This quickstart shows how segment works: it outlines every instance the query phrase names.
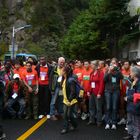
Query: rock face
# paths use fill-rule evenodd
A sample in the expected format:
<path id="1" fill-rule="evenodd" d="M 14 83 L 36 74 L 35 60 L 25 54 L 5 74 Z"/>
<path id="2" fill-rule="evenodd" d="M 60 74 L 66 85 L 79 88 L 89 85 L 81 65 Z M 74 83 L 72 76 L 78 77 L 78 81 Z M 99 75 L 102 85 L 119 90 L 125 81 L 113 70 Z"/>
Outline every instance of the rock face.
<path id="1" fill-rule="evenodd" d="M 23 12 L 24 4 L 24 0 L 5 0 L 5 4 L 8 10 L 9 14 L 9 22 L 14 25 L 15 25 L 15 22 L 18 27 L 17 23 L 18 24 L 19 24 L 20 27 L 22 25 L 22 22 L 24 26 L 23 19 L 22 15 L 25 14 Z M 20 17 L 19 15 L 20 13 Z M 22 20 L 20 20 L 21 18 Z M 18 23 L 17 21 L 18 19 Z"/>
<path id="2" fill-rule="evenodd" d="M 10 15 L 14 14 L 16 7 L 16 0 L 7 0 L 6 3 L 6 5 L 8 9 Z"/>
<path id="3" fill-rule="evenodd" d="M 11 42 L 12 32 L 12 28 L 14 25 L 16 29 L 17 28 L 23 26 L 27 24 L 26 21 L 27 20 L 23 18 L 23 16 L 25 13 L 24 8 L 24 4 L 25 0 L 5 0 L 5 3 L 4 3 L 6 7 L 8 10 L 8 21 L 10 25 L 11 26 L 7 28 L 9 29 L 6 31 L 8 33 L 9 43 Z M 23 43 L 24 45 L 25 43 L 25 31 L 21 31 L 17 32 L 15 36 L 16 38 L 16 43 L 18 43 L 17 45 L 24 47 Z M 1 7 L 3 3 L 1 2 L 4 0 L 0 0 L 0 7 Z"/>
<path id="4" fill-rule="evenodd" d="M 9 14 L 15 14 L 15 13 L 17 9 L 20 10 L 20 8 L 24 7 L 23 6 L 24 0 L 6 0 L 6 5 L 9 11 Z"/>
<path id="5" fill-rule="evenodd" d="M 0 0 L 0 7 L 2 7 L 2 0 Z"/>

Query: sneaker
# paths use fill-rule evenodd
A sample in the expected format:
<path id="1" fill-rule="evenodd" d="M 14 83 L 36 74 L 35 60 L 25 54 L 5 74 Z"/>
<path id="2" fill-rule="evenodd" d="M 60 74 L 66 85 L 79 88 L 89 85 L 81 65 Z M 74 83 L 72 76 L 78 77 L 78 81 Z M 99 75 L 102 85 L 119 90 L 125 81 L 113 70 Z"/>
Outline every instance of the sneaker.
<path id="1" fill-rule="evenodd" d="M 123 117 L 118 123 L 118 125 L 121 125 L 126 124 L 126 121 Z"/>
<path id="2" fill-rule="evenodd" d="M 62 134 L 66 134 L 67 132 L 67 130 L 66 129 L 62 129 L 60 133 Z"/>
<path id="3" fill-rule="evenodd" d="M 129 128 L 125 127 L 125 130 L 128 131 L 128 129 Z"/>
<path id="4" fill-rule="evenodd" d="M 86 120 L 88 116 L 88 114 L 84 113 L 82 113 L 81 118 L 82 120 Z"/>
<path id="5" fill-rule="evenodd" d="M 95 125 L 95 122 L 91 121 L 90 121 L 86 124 L 89 125 Z"/>
<path id="6" fill-rule="evenodd" d="M 116 130 L 117 129 L 115 124 L 113 124 L 111 128 L 112 130 Z"/>
<path id="7" fill-rule="evenodd" d="M 105 129 L 107 129 L 105 130 L 110 129 L 110 125 L 108 124 L 106 124 Z"/>
<path id="8" fill-rule="evenodd" d="M 31 118 L 32 117 L 27 115 L 24 119 L 27 120 Z"/>
<path id="9" fill-rule="evenodd" d="M 76 128 L 72 126 L 68 129 L 71 131 L 74 131 Z"/>
<path id="10" fill-rule="evenodd" d="M 39 117 L 37 118 L 41 119 L 45 116 L 43 115 L 39 115 Z"/>
<path id="11" fill-rule="evenodd" d="M 47 118 L 48 119 L 52 118 L 51 117 L 48 113 Z"/>

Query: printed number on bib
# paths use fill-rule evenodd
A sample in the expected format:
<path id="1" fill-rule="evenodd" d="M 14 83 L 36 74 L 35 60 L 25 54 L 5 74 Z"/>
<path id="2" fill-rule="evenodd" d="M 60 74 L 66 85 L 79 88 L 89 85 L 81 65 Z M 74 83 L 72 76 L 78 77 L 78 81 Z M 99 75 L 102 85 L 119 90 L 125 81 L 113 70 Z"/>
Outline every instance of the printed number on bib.
<path id="1" fill-rule="evenodd" d="M 62 76 L 59 76 L 57 81 L 60 82 L 62 81 Z"/>
<path id="2" fill-rule="evenodd" d="M 112 83 L 116 83 L 116 77 L 112 77 Z"/>
<path id="3" fill-rule="evenodd" d="M 18 93 L 14 93 L 12 96 L 13 99 L 16 99 L 18 95 L 16 94 Z"/>
<path id="4" fill-rule="evenodd" d="M 91 84 L 91 88 L 95 88 L 95 82 L 92 82 Z"/>

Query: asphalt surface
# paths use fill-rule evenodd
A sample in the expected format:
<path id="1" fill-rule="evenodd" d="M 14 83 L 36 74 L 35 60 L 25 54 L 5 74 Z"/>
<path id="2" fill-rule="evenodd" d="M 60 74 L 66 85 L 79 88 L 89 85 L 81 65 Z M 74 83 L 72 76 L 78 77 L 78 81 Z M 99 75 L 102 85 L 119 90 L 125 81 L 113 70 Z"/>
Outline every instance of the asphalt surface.
<path id="1" fill-rule="evenodd" d="M 99 128 L 96 126 L 87 126 L 86 123 L 88 122 L 84 121 L 78 120 L 78 128 L 74 132 L 70 132 L 64 135 L 61 135 L 60 132 L 62 128 L 63 124 L 63 122 L 61 121 L 55 121 L 47 120 L 44 124 L 27 138 L 27 140 L 121 140 L 122 138 L 125 134 L 124 126 L 119 126 L 118 125 L 117 130 L 105 130 L 103 126 Z M 31 120 L 18 120 L 6 119 L 8 120 L 3 120 L 2 125 L 3 123 L 5 134 L 6 132 L 6 140 L 15 140 L 19 137 L 29 129 L 35 124 L 37 123 L 37 121 Z"/>

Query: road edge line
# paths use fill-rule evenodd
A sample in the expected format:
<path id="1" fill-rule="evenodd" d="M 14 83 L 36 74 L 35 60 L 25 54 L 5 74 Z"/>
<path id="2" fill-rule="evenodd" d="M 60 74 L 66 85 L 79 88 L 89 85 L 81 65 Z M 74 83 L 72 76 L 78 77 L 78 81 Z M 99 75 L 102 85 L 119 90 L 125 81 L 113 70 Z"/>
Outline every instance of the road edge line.
<path id="1" fill-rule="evenodd" d="M 24 140 L 28 137 L 35 131 L 44 123 L 47 121 L 47 117 L 44 117 L 33 126 L 24 133 L 19 137 L 18 136 L 17 140 Z"/>

